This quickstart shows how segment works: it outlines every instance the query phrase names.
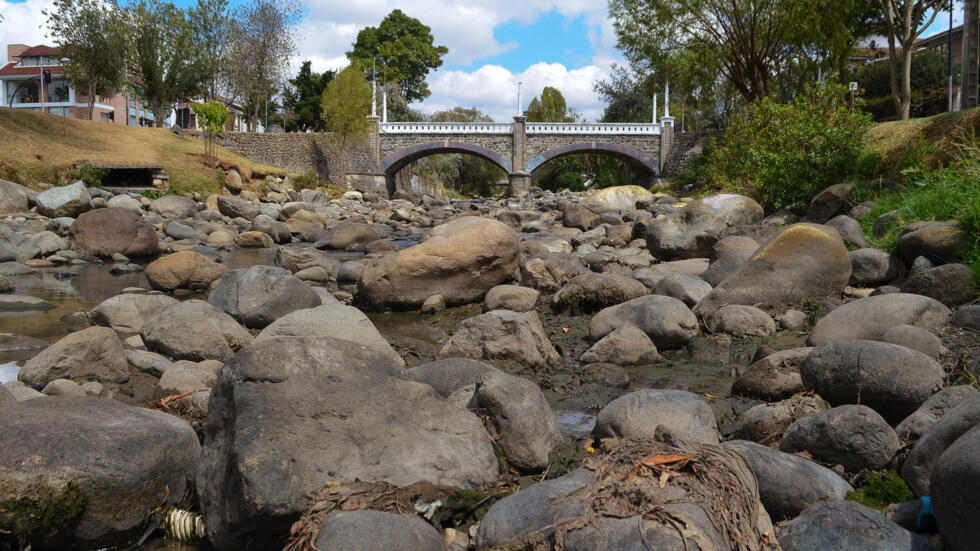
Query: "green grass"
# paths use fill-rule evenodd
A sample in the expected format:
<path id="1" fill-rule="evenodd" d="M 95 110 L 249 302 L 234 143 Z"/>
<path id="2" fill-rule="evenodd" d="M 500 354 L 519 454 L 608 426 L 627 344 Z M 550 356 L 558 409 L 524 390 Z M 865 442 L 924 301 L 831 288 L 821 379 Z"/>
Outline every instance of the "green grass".
<path id="1" fill-rule="evenodd" d="M 878 195 L 871 213 L 859 219 L 871 245 L 889 251 L 894 251 L 902 228 L 914 222 L 956 220 L 968 236 L 968 242 L 962 253 L 964 263 L 971 265 L 980 283 L 980 139 L 969 137 L 954 145 L 949 166 L 932 170 L 925 170 L 918 166 L 908 166 L 904 171 L 907 191 Z M 896 211 L 895 215 L 885 226 L 887 232 L 880 238 L 873 237 L 871 231 L 874 221 L 883 214 Z"/>
<path id="2" fill-rule="evenodd" d="M 894 471 L 887 471 L 884 475 L 876 473 L 869 474 L 866 478 L 866 484 L 858 489 L 847 493 L 845 500 L 853 501 L 874 509 L 881 510 L 892 503 L 900 503 L 912 500 L 915 496 L 903 479 Z"/>

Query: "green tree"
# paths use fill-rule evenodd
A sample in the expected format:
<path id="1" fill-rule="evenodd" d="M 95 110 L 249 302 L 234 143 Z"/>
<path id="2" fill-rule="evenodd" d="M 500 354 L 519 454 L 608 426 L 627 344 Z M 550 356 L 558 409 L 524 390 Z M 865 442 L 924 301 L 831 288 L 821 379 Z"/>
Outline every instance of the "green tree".
<path id="1" fill-rule="evenodd" d="M 342 182 L 334 182 L 342 187 L 347 175 L 347 148 L 351 143 L 361 141 L 368 134 L 371 99 L 371 88 L 364 76 L 363 72 L 357 64 L 351 64 L 337 75 L 327 86 L 322 99 L 323 113 L 326 120 L 327 129 L 335 133 L 340 139 L 339 160 Z"/>
<path id="2" fill-rule="evenodd" d="M 291 88 L 285 88 L 283 95 L 283 107 L 285 112 L 291 112 L 295 118 L 285 122 L 284 129 L 288 131 L 324 131 L 326 123 L 323 117 L 323 94 L 329 82 L 335 78 L 335 71 L 327 71 L 323 73 L 316 73 L 311 70 L 311 61 L 304 61 L 297 76 L 290 80 Z"/>
<path id="3" fill-rule="evenodd" d="M 917 117 L 929 116 L 944 112 L 947 107 L 947 60 L 945 54 L 932 50 L 920 50 L 913 52 L 910 77 L 911 94 L 910 109 L 910 116 Z M 861 90 L 865 101 L 862 107 L 873 115 L 878 120 L 886 120 L 896 118 L 897 114 L 891 92 L 890 63 L 882 61 L 863 66 L 853 75 Z M 959 67 L 954 65 L 954 79 L 959 72 Z"/>
<path id="4" fill-rule="evenodd" d="M 768 97 L 750 105 L 745 117 L 736 119 L 721 141 L 713 147 L 707 160 L 706 173 L 713 183 L 726 189 L 753 197 L 769 210 L 790 207 L 803 210 L 815 194 L 830 185 L 840 183 L 857 174 L 860 166 L 859 160 L 870 123 L 867 113 L 851 107 L 848 88 L 836 83 L 809 85 L 791 103 L 781 104 Z"/>
<path id="5" fill-rule="evenodd" d="M 247 108 L 249 125 L 254 130 L 264 107 L 279 90 L 286 77 L 290 59 L 295 52 L 295 28 L 303 14 L 298 0 L 251 0 L 235 9 L 230 27 L 231 40 L 227 65 L 229 83 L 236 96 L 243 98 Z"/>
<path id="6" fill-rule="evenodd" d="M 220 88 L 227 86 L 231 25 L 231 16 L 227 0 L 198 0 L 196 5 L 190 10 L 189 17 L 192 27 L 199 73 L 206 100 L 218 99 Z"/>
<path id="7" fill-rule="evenodd" d="M 215 138 L 223 132 L 229 115 L 228 109 L 221 103 L 214 100 L 204 103 L 195 103 L 191 106 L 197 117 L 198 123 L 203 130 L 206 138 L 205 159 L 210 166 L 215 166 L 216 162 L 215 151 Z"/>
<path id="8" fill-rule="evenodd" d="M 936 18 L 940 9 L 946 5 L 945 0 L 877 0 L 884 14 L 886 35 L 888 39 L 890 66 L 890 76 L 892 95 L 898 117 L 902 120 L 906 120 L 910 117 L 912 60 L 914 43 Z"/>
<path id="9" fill-rule="evenodd" d="M 529 104 L 527 111 L 527 118 L 528 122 L 573 122 L 579 118 L 573 109 L 569 109 L 561 92 L 555 88 L 546 86 L 542 92 L 540 101 L 537 97 L 533 98 Z"/>
<path id="10" fill-rule="evenodd" d="M 92 121 L 97 92 L 121 88 L 126 83 L 130 44 L 126 19 L 114 2 L 98 0 L 55 0 L 51 10 L 41 10 L 47 18 L 48 34 L 59 48 L 61 56 L 69 60 L 64 66 L 68 82 L 77 89 L 87 90 L 88 106 L 88 118 Z"/>
<path id="11" fill-rule="evenodd" d="M 419 174 L 438 179 L 444 185 L 469 196 L 488 196 L 496 182 L 506 177 L 506 173 L 493 162 L 474 155 L 454 154 L 434 155 L 421 159 L 411 169 Z M 434 122 L 483 122 L 488 123 L 493 122 L 492 118 L 474 107 L 470 108 L 455 107 L 451 109 L 433 113 L 427 120 Z"/>
<path id="12" fill-rule="evenodd" d="M 189 99 L 200 91 L 203 78 L 197 55 L 192 26 L 185 12 L 171 3 L 158 0 L 140 0 L 127 8 L 133 39 L 133 65 L 138 76 L 133 85 L 136 91 L 153 112 L 155 126 L 162 127 L 168 114 L 177 101 Z"/>
<path id="13" fill-rule="evenodd" d="M 417 19 L 405 15 L 401 10 L 395 9 L 376 27 L 368 27 L 361 30 L 358 34 L 351 51 L 346 53 L 351 62 L 356 62 L 369 71 L 370 80 L 375 81 L 382 70 L 381 65 L 374 68 L 379 74 L 374 74 L 372 67 L 372 58 L 378 58 L 386 69 L 386 81 L 398 83 L 402 96 L 410 103 L 427 98 L 430 94 L 425 80 L 428 73 L 442 65 L 442 57 L 449 52 L 447 47 L 434 45 L 434 38 L 429 27 L 424 25 Z"/>

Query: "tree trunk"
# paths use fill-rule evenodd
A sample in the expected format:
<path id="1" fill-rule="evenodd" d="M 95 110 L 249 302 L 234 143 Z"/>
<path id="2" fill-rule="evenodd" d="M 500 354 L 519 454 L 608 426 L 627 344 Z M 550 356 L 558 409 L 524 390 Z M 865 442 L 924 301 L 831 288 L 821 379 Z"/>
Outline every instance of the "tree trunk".
<path id="1" fill-rule="evenodd" d="M 88 116 L 88 120 L 94 120 L 94 114 L 95 92 L 95 88 L 94 84 L 90 83 L 89 86 Z"/>
<path id="2" fill-rule="evenodd" d="M 154 118 L 154 127 L 165 127 L 165 119 L 166 107 L 161 105 L 162 106 L 155 106 L 153 110 Z"/>
<path id="3" fill-rule="evenodd" d="M 910 80 L 912 57 L 912 46 L 910 43 L 908 47 L 903 47 L 903 66 L 901 78 L 901 94 L 898 115 L 900 120 L 908 120 L 910 116 L 911 88 Z"/>

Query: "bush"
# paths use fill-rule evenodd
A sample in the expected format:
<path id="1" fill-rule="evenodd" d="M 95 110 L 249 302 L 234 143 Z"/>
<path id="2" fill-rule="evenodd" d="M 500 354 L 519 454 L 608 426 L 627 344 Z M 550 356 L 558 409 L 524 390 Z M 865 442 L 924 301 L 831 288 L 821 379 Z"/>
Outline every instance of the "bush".
<path id="1" fill-rule="evenodd" d="M 306 174 L 290 176 L 290 181 L 296 191 L 301 191 L 307 189 L 314 189 L 320 186 L 320 182 L 319 177 L 316 172 L 311 169 Z"/>
<path id="2" fill-rule="evenodd" d="M 734 122 L 707 160 L 706 173 L 712 183 L 734 192 L 752 196 L 770 211 L 786 207 L 802 212 L 813 196 L 826 187 L 849 179 L 857 175 L 858 160 L 870 126 L 870 117 L 864 111 L 850 107 L 848 88 L 836 83 L 807 86 L 790 104 L 779 104 L 768 97 L 751 105 L 745 118 Z"/>

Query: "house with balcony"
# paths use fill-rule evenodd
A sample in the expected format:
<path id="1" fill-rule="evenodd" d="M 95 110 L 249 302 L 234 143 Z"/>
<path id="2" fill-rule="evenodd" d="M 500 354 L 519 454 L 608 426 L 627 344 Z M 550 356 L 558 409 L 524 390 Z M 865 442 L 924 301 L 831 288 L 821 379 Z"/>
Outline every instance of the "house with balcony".
<path id="1" fill-rule="evenodd" d="M 88 119 L 88 99 L 87 91 L 76 90 L 67 80 L 58 48 L 44 45 L 32 46 L 21 44 L 12 44 L 7 46 L 7 63 L 0 68 L 0 96 L 4 100 L 3 107 L 22 109 L 79 119 Z M 111 90 L 97 96 L 94 105 L 93 120 L 129 126 L 151 126 L 155 115 L 131 92 Z"/>

